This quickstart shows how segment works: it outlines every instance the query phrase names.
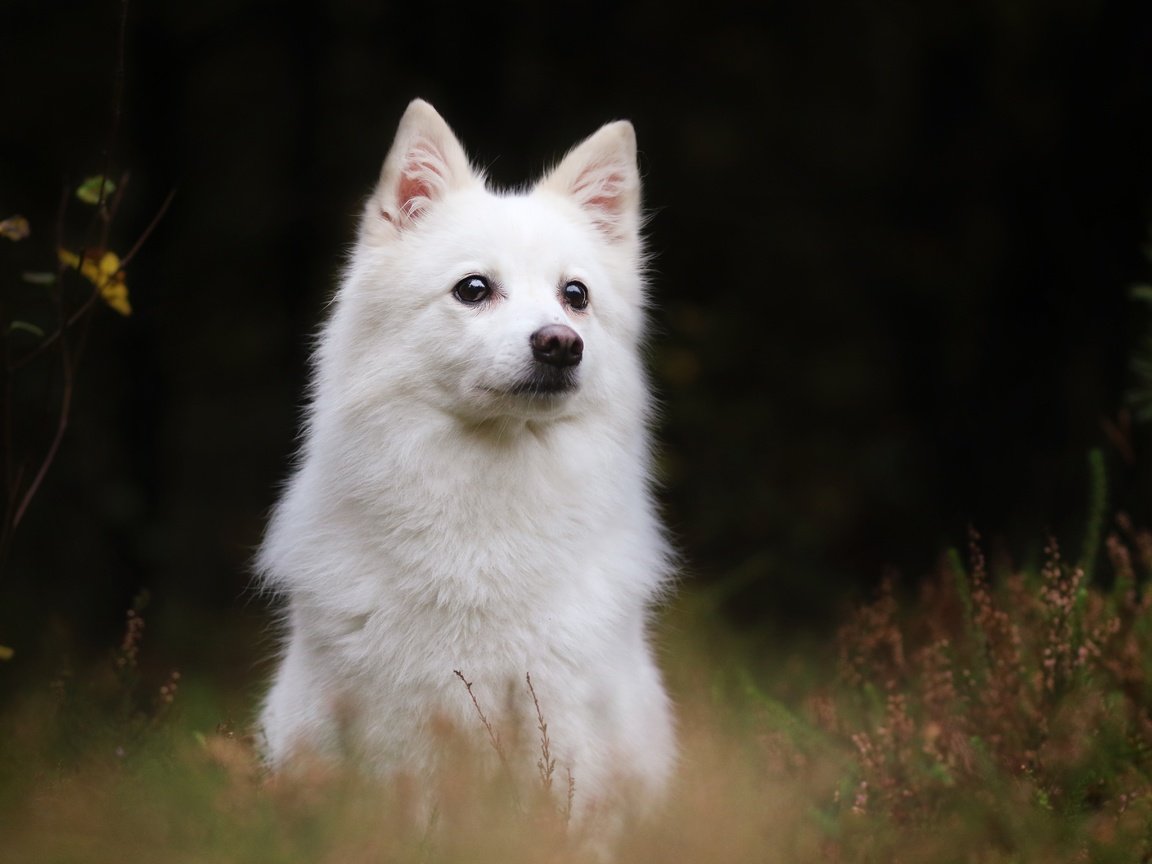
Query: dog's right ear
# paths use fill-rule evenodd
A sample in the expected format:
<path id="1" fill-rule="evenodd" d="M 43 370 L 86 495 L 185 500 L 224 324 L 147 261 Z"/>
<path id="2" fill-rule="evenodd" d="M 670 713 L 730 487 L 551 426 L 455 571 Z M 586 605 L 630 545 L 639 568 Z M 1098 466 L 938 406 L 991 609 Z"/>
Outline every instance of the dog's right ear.
<path id="1" fill-rule="evenodd" d="M 463 148 L 447 124 L 430 104 L 420 99 L 415 99 L 409 105 L 401 119 L 391 148 L 385 160 L 380 179 L 373 201 L 377 216 L 399 229 L 407 228 L 448 191 L 474 183 L 476 179 Z"/>

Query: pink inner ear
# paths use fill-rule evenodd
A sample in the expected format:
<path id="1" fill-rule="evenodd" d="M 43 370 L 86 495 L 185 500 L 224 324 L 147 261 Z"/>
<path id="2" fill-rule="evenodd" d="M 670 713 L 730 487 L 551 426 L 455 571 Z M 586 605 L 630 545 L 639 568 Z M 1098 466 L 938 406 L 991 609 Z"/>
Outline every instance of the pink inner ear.
<path id="1" fill-rule="evenodd" d="M 397 191 L 397 199 L 399 203 L 399 209 L 405 218 L 414 218 L 424 207 L 428 199 L 429 187 L 427 182 L 422 177 L 403 174 L 399 181 Z"/>
<path id="2" fill-rule="evenodd" d="M 574 195 L 586 208 L 598 211 L 609 217 L 617 216 L 621 212 L 623 193 L 625 182 L 625 175 L 617 170 L 605 170 L 605 166 L 593 166 L 579 176 L 573 188 Z"/>
<path id="3" fill-rule="evenodd" d="M 401 170 L 396 192 L 399 208 L 404 217 L 410 219 L 417 217 L 431 202 L 442 195 L 448 185 L 446 176 L 447 168 L 442 155 L 428 142 L 421 141 L 414 143 L 406 155 Z"/>

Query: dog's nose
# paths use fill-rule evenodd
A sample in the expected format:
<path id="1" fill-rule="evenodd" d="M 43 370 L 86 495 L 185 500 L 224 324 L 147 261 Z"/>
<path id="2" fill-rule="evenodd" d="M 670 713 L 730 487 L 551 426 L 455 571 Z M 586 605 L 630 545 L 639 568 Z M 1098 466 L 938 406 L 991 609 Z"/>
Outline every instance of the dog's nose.
<path id="1" fill-rule="evenodd" d="M 542 327 L 532 334 L 530 339 L 533 355 L 537 361 L 558 367 L 574 366 L 580 363 L 584 346 L 581 337 L 570 327 L 560 324 L 553 324 Z"/>

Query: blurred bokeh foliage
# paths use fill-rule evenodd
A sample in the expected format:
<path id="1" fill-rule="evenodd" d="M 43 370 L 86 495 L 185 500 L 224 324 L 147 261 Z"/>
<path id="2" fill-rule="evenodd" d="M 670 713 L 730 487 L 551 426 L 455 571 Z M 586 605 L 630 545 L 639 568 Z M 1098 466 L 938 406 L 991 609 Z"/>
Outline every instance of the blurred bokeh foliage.
<path id="1" fill-rule="evenodd" d="M 1120 419 L 1140 331 L 1127 289 L 1150 275 L 1143 253 L 1152 199 L 1152 8 L 1093 0 L 816 5 L 790 1 L 700 8 L 653 3 L 413 7 L 346 0 L 302 7 L 247 0 L 238 3 L 134 4 L 129 8 L 123 112 L 113 166 L 133 177 L 118 217 L 127 237 L 139 235 L 173 186 L 178 198 L 132 267 L 132 318 L 107 314 L 93 327 L 77 386 L 72 429 L 22 533 L 0 590 L 0 631 L 31 642 L 54 614 L 80 622 L 106 641 L 135 592 L 147 585 L 168 639 L 201 642 L 205 616 L 246 603 L 249 558 L 294 446 L 310 341 L 351 237 L 360 198 L 371 187 L 403 105 L 416 94 L 434 102 L 498 184 L 518 184 L 602 122 L 623 115 L 636 122 L 651 219 L 654 314 L 650 361 L 662 404 L 659 460 L 666 513 L 693 579 L 728 597 L 727 612 L 748 625 L 828 624 L 840 596 L 878 579 L 887 564 L 917 576 L 971 524 L 1016 556 L 1028 556 L 1045 529 L 1078 538 L 1088 497 L 1087 450 L 1105 443 L 1114 504 L 1145 520 L 1150 487 L 1147 428 Z M 19 212 L 34 226 L 53 224 L 60 187 L 102 170 L 114 81 L 118 3 L 13 1 L 0 8 L 0 76 L 8 83 L 0 148 L 0 217 Z M 14 249 L 53 249 L 36 237 L 0 247 L 4 297 L 27 264 Z"/>

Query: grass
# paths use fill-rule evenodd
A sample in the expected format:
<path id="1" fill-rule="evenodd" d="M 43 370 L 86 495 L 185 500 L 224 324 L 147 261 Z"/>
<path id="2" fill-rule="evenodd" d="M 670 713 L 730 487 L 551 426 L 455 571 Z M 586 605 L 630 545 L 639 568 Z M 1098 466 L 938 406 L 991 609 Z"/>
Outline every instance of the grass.
<path id="1" fill-rule="evenodd" d="M 1090 582 L 1082 565 L 1067 562 L 1051 539 L 1039 566 L 1023 569 L 988 559 L 974 532 L 964 553 L 952 552 L 914 598 L 900 598 L 891 579 L 843 623 L 832 651 L 740 646 L 716 626 L 705 604 L 689 595 L 668 613 L 666 667 L 679 707 L 683 761 L 672 796 L 656 817 L 626 826 L 613 846 L 616 860 L 666 862 L 1127 862 L 1152 860 L 1152 663 L 1152 535 L 1121 520 L 1102 544 L 1107 563 Z M 0 857 L 7 862 L 490 862 L 558 862 L 594 860 L 604 846 L 581 841 L 565 828 L 566 778 L 553 775 L 545 705 L 536 704 L 541 756 L 534 788 L 515 790 L 486 774 L 462 750 L 453 773 L 437 780 L 435 821 L 416 817 L 414 783 L 380 783 L 349 770 L 317 765 L 293 778 L 265 777 L 240 726 L 219 723 L 230 714 L 212 681 L 163 676 L 145 681 L 139 670 L 142 610 L 132 610 L 122 643 L 107 662 L 85 675 L 59 676 L 26 694 L 0 719 Z"/>

